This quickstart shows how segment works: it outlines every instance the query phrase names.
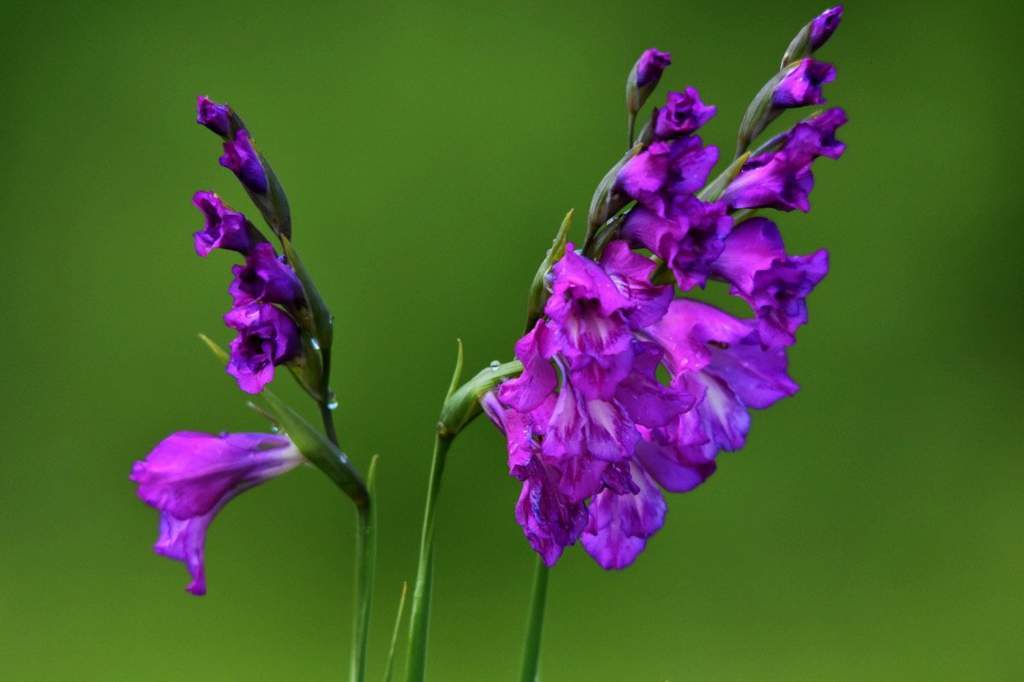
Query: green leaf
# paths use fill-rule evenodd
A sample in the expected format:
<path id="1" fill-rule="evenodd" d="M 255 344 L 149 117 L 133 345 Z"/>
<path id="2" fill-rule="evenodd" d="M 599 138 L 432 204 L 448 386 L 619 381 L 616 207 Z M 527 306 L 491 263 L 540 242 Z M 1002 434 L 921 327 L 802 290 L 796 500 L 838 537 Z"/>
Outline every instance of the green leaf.
<path id="1" fill-rule="evenodd" d="M 398 606 L 392 635 L 389 647 L 385 670 L 383 678 L 383 682 L 391 682 L 393 676 L 395 655 L 402 621 L 408 588 L 408 581 L 403 581 L 402 583 Z"/>
<path id="2" fill-rule="evenodd" d="M 345 454 L 294 410 L 266 388 L 261 395 L 262 402 L 280 427 L 284 431 L 307 459 L 324 473 L 353 500 L 357 507 L 362 508 L 369 504 L 369 495 L 365 485 Z"/>
<path id="3" fill-rule="evenodd" d="M 534 323 L 542 316 L 544 306 L 548 297 L 545 280 L 550 269 L 563 255 L 573 221 L 574 209 L 570 209 L 563 219 L 550 248 L 541 263 L 532 281 L 528 296 L 527 308 L 528 316 L 527 329 L 532 328 Z"/>

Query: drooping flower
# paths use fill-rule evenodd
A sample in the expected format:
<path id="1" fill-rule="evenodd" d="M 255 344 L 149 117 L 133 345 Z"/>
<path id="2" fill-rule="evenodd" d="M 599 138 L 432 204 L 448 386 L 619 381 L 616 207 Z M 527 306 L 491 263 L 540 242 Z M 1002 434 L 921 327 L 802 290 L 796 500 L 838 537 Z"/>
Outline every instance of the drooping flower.
<path id="1" fill-rule="evenodd" d="M 198 96 L 197 101 L 197 122 L 223 138 L 228 139 L 233 137 L 235 126 L 235 118 L 231 109 L 228 105 L 217 103 L 205 96 Z"/>
<path id="2" fill-rule="evenodd" d="M 830 64 L 809 58 L 805 58 L 789 69 L 775 87 L 772 93 L 772 103 L 774 107 L 781 109 L 801 107 L 821 104 L 826 101 L 822 93 L 822 86 L 834 80 L 836 76 L 835 68 Z"/>
<path id="3" fill-rule="evenodd" d="M 205 595 L 204 549 L 207 530 L 218 512 L 232 499 L 242 492 L 293 469 L 303 462 L 303 456 L 286 437 L 256 433 L 243 433 L 215 435 L 191 432 L 177 432 L 162 440 L 145 459 L 134 463 L 130 478 L 137 485 L 138 496 L 148 505 L 160 511 L 159 536 L 154 548 L 157 553 L 185 564 L 192 579 L 186 590 L 195 595 Z"/>
<path id="4" fill-rule="evenodd" d="M 712 105 L 705 105 L 701 100 L 698 91 L 692 87 L 688 87 L 682 92 L 669 92 L 666 97 L 666 104 L 657 111 L 654 124 L 654 140 L 666 140 L 694 132 L 700 128 L 716 114 L 716 107 Z"/>
<path id="5" fill-rule="evenodd" d="M 256 195 L 265 195 L 268 190 L 268 178 L 261 159 L 254 147 L 250 136 L 247 130 L 242 129 L 237 131 L 234 139 L 226 140 L 223 145 L 224 153 L 220 158 L 220 164 L 234 173 L 245 188 Z"/>
<path id="6" fill-rule="evenodd" d="M 258 393 L 273 379 L 276 366 L 286 363 L 298 357 L 300 352 L 299 331 L 294 321 L 284 312 L 272 305 L 266 304 L 253 304 L 234 308 L 224 316 L 225 324 L 239 332 L 230 345 L 230 358 L 226 371 L 235 378 L 243 391 L 254 394 Z"/>
<path id="7" fill-rule="evenodd" d="M 789 131 L 779 138 L 780 148 L 750 158 L 744 165 L 739 175 L 731 182 L 720 199 L 732 209 L 749 208 L 773 208 L 785 211 L 797 209 L 805 212 L 809 210 L 809 195 L 814 183 L 812 164 L 820 156 L 838 159 L 844 153 L 845 145 L 835 139 L 836 130 L 847 122 L 846 113 L 841 108 L 832 108 L 811 117 L 797 124 Z"/>
<path id="8" fill-rule="evenodd" d="M 208 191 L 199 191 L 193 197 L 193 203 L 204 215 L 204 228 L 194 234 L 194 244 L 197 255 L 205 258 L 213 249 L 225 249 L 247 254 L 258 239 L 258 232 L 242 213 L 234 210 L 227 206 L 216 193 Z"/>
<path id="9" fill-rule="evenodd" d="M 291 307 L 304 299 L 302 286 L 294 270 L 278 256 L 271 244 L 264 242 L 254 246 L 247 257 L 245 265 L 236 265 L 232 267 L 234 279 L 228 290 L 237 306 L 243 306 L 255 303 L 274 303 Z"/>

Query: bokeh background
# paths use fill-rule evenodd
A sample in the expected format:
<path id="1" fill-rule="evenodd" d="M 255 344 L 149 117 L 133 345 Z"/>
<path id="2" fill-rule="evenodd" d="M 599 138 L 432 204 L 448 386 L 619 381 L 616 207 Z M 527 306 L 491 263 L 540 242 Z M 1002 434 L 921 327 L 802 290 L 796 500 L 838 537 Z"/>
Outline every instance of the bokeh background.
<path id="1" fill-rule="evenodd" d="M 565 210 L 586 208 L 593 186 L 622 151 L 622 80 L 639 51 L 654 44 L 676 56 L 664 85 L 694 84 L 720 110 L 704 137 L 730 150 L 738 120 L 796 30 L 824 6 L 818 2 L 420 2 L 215 3 L 185 2 L 5 2 L 0 43 L 3 238 L 0 422 L 0 678 L 7 680 L 334 680 L 347 668 L 354 517 L 349 505 L 316 470 L 300 471 L 238 498 L 213 525 L 208 545 L 209 596 L 190 598 L 183 567 L 152 554 L 157 513 L 137 502 L 127 476 L 131 463 L 171 430 L 256 430 L 264 427 L 194 336 L 202 330 L 223 341 L 230 256 L 194 257 L 190 236 L 201 221 L 188 199 L 195 188 L 214 188 L 240 208 L 247 202 L 229 173 L 218 166 L 216 138 L 193 123 L 194 96 L 204 92 L 241 110 L 291 196 L 297 243 L 338 318 L 336 380 L 343 445 L 361 467 L 381 452 L 381 543 L 371 674 L 380 674 L 401 581 L 413 577 L 432 430 L 460 336 L 470 370 L 509 356 L 522 324 L 525 289 Z M 720 472 L 701 490 L 671 499 L 668 524 L 629 571 L 605 574 L 580 550 L 569 551 L 553 574 L 542 665 L 546 680 L 1018 680 L 1024 678 L 1022 502 L 1022 301 L 1020 13 L 1011 2 L 850 2 L 841 29 L 821 55 L 839 66 L 829 99 L 850 111 L 845 159 L 818 161 L 813 214 L 784 216 L 783 229 L 795 251 L 830 248 L 833 272 L 811 299 L 811 321 L 790 357 L 802 393 L 756 418 L 747 449 L 722 458 Z M 454 447 L 440 506 L 431 680 L 516 680 L 533 559 L 511 514 L 518 486 L 506 476 L 500 435 L 481 419 Z M 284 374 L 279 391 L 303 404 Z"/>

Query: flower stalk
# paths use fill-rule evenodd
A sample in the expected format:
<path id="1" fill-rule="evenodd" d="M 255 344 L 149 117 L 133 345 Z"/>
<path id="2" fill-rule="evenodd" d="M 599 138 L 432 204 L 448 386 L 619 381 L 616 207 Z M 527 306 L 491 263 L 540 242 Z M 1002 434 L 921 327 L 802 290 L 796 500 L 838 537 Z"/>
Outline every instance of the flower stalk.
<path id="1" fill-rule="evenodd" d="M 421 533 L 418 564 L 411 603 L 406 678 L 408 682 L 421 682 L 425 677 L 433 567 L 433 541 L 438 498 L 449 451 L 457 435 L 482 412 L 480 400 L 502 381 L 522 372 L 522 364 L 518 361 L 488 366 L 460 387 L 464 362 L 463 347 L 459 339 L 455 369 L 441 411 L 436 430 Z"/>
<path id="2" fill-rule="evenodd" d="M 520 680 L 524 682 L 536 682 L 539 677 L 539 665 L 541 642 L 546 603 L 549 569 L 539 555 L 536 560 L 535 576 L 532 588 L 528 621 Z"/>

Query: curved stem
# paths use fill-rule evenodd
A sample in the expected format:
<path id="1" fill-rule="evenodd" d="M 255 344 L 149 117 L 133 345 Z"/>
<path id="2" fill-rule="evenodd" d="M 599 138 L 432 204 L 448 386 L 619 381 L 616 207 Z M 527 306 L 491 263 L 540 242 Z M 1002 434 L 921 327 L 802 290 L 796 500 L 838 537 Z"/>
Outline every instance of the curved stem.
<path id="1" fill-rule="evenodd" d="M 541 640 L 545 610 L 549 570 L 542 558 L 538 555 L 532 591 L 526 639 L 525 643 L 521 676 L 521 682 L 536 682 L 538 675 Z"/>
<path id="2" fill-rule="evenodd" d="M 433 570 L 433 551 L 432 547 L 437 501 L 448 452 L 455 435 L 447 436 L 437 433 L 435 441 L 420 543 L 419 558 L 410 613 L 409 640 L 407 663 L 407 682 L 421 682 L 425 676 L 426 652 Z"/>

